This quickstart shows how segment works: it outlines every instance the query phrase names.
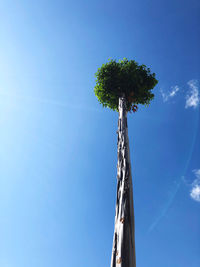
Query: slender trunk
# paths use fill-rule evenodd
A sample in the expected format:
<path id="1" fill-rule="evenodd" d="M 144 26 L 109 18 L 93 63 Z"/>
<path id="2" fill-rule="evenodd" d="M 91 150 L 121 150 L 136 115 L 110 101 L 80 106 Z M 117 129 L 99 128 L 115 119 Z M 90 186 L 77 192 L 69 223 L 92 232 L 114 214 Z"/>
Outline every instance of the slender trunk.
<path id="1" fill-rule="evenodd" d="M 111 263 L 111 267 L 136 267 L 135 248 L 134 216 L 133 201 L 133 196 L 132 181 L 129 148 L 128 130 L 127 123 L 126 99 L 120 96 L 119 101 L 119 110 L 118 133 L 118 154 L 117 177 L 117 195 L 116 206 L 115 225 L 113 243 L 112 256 Z"/>

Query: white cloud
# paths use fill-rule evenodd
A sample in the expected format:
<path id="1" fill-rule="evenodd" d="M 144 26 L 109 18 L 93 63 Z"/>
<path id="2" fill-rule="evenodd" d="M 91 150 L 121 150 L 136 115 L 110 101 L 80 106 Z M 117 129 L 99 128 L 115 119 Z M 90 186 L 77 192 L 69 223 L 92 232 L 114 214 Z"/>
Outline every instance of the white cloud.
<path id="1" fill-rule="evenodd" d="M 164 102 L 166 102 L 171 98 L 175 96 L 176 94 L 180 89 L 176 84 L 176 86 L 172 86 L 170 91 L 166 93 L 162 91 L 164 90 L 160 89 L 161 94 Z"/>
<path id="2" fill-rule="evenodd" d="M 198 81 L 193 79 L 194 80 L 190 80 L 187 84 L 189 85 L 189 91 L 187 95 L 186 96 L 186 101 L 185 108 L 187 108 L 191 107 L 196 108 L 198 105 L 200 101 L 199 94 L 198 85 Z"/>
<path id="3" fill-rule="evenodd" d="M 200 202 L 200 169 L 196 169 L 194 170 L 193 171 L 194 175 L 195 173 L 196 178 L 193 182 L 192 184 L 192 188 L 190 192 L 190 195 L 193 200 Z"/>
<path id="4" fill-rule="evenodd" d="M 197 185 L 193 187 L 190 193 L 191 198 L 196 201 L 200 202 L 200 185 Z"/>

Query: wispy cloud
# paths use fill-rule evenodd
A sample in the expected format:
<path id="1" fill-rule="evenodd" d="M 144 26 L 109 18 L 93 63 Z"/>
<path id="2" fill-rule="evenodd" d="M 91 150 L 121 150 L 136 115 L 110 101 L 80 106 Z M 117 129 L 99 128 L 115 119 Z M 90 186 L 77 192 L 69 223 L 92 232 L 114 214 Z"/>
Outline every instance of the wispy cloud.
<path id="1" fill-rule="evenodd" d="M 194 170 L 193 171 L 194 175 L 195 173 L 196 178 L 193 182 L 192 184 L 192 188 L 190 192 L 190 197 L 194 200 L 200 202 L 200 169 L 196 169 Z"/>
<path id="2" fill-rule="evenodd" d="M 176 86 L 172 86 L 170 91 L 168 92 L 164 92 L 161 88 L 160 90 L 163 100 L 163 102 L 167 102 L 167 101 L 175 96 L 180 89 L 177 85 Z"/>
<path id="3" fill-rule="evenodd" d="M 186 96 L 186 99 L 185 108 L 187 108 L 191 107 L 196 108 L 198 105 L 200 101 L 199 94 L 198 85 L 198 81 L 194 79 L 192 80 L 191 80 L 187 83 L 189 86 L 189 90 Z"/>

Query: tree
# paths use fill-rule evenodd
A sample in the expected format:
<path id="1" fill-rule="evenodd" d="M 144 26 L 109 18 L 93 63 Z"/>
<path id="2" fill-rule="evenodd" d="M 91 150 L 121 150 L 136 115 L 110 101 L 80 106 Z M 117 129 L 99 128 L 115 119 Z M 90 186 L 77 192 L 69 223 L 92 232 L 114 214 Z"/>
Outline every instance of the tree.
<path id="1" fill-rule="evenodd" d="M 118 127 L 118 153 L 117 176 L 117 192 L 115 222 L 112 254 L 111 263 L 111 267 L 136 267 L 135 244 L 135 235 L 134 216 L 133 197 L 132 180 L 130 158 L 128 133 L 127 116 L 127 112 L 136 112 L 138 108 L 138 104 L 142 104 L 149 105 L 151 100 L 155 97 L 151 91 L 158 82 L 155 77 L 155 73 L 151 74 L 150 69 L 143 65 L 138 65 L 136 61 L 125 59 L 118 61 L 110 59 L 108 63 L 102 65 L 95 74 L 96 78 L 96 84 L 94 91 L 99 101 L 103 106 L 119 112 Z"/>

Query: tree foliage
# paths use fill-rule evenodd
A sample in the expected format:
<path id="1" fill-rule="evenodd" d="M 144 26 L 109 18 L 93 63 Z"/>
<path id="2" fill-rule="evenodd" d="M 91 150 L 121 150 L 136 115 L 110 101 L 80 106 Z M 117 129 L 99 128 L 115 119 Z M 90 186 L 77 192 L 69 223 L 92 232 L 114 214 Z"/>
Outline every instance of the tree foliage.
<path id="1" fill-rule="evenodd" d="M 151 74 L 150 69 L 143 65 L 138 65 L 138 63 L 133 60 L 129 60 L 126 58 L 118 61 L 111 59 L 107 63 L 102 65 L 98 70 L 95 75 L 96 79 L 96 85 L 94 89 L 95 94 L 101 104 L 105 107 L 109 107 L 110 109 L 118 111 L 118 107 L 119 97 L 124 96 L 126 100 L 127 111 L 136 111 L 138 107 L 137 104 L 142 104 L 149 105 L 150 101 L 154 98 L 154 94 L 151 91 L 158 82 L 155 77 L 155 73 Z"/>

